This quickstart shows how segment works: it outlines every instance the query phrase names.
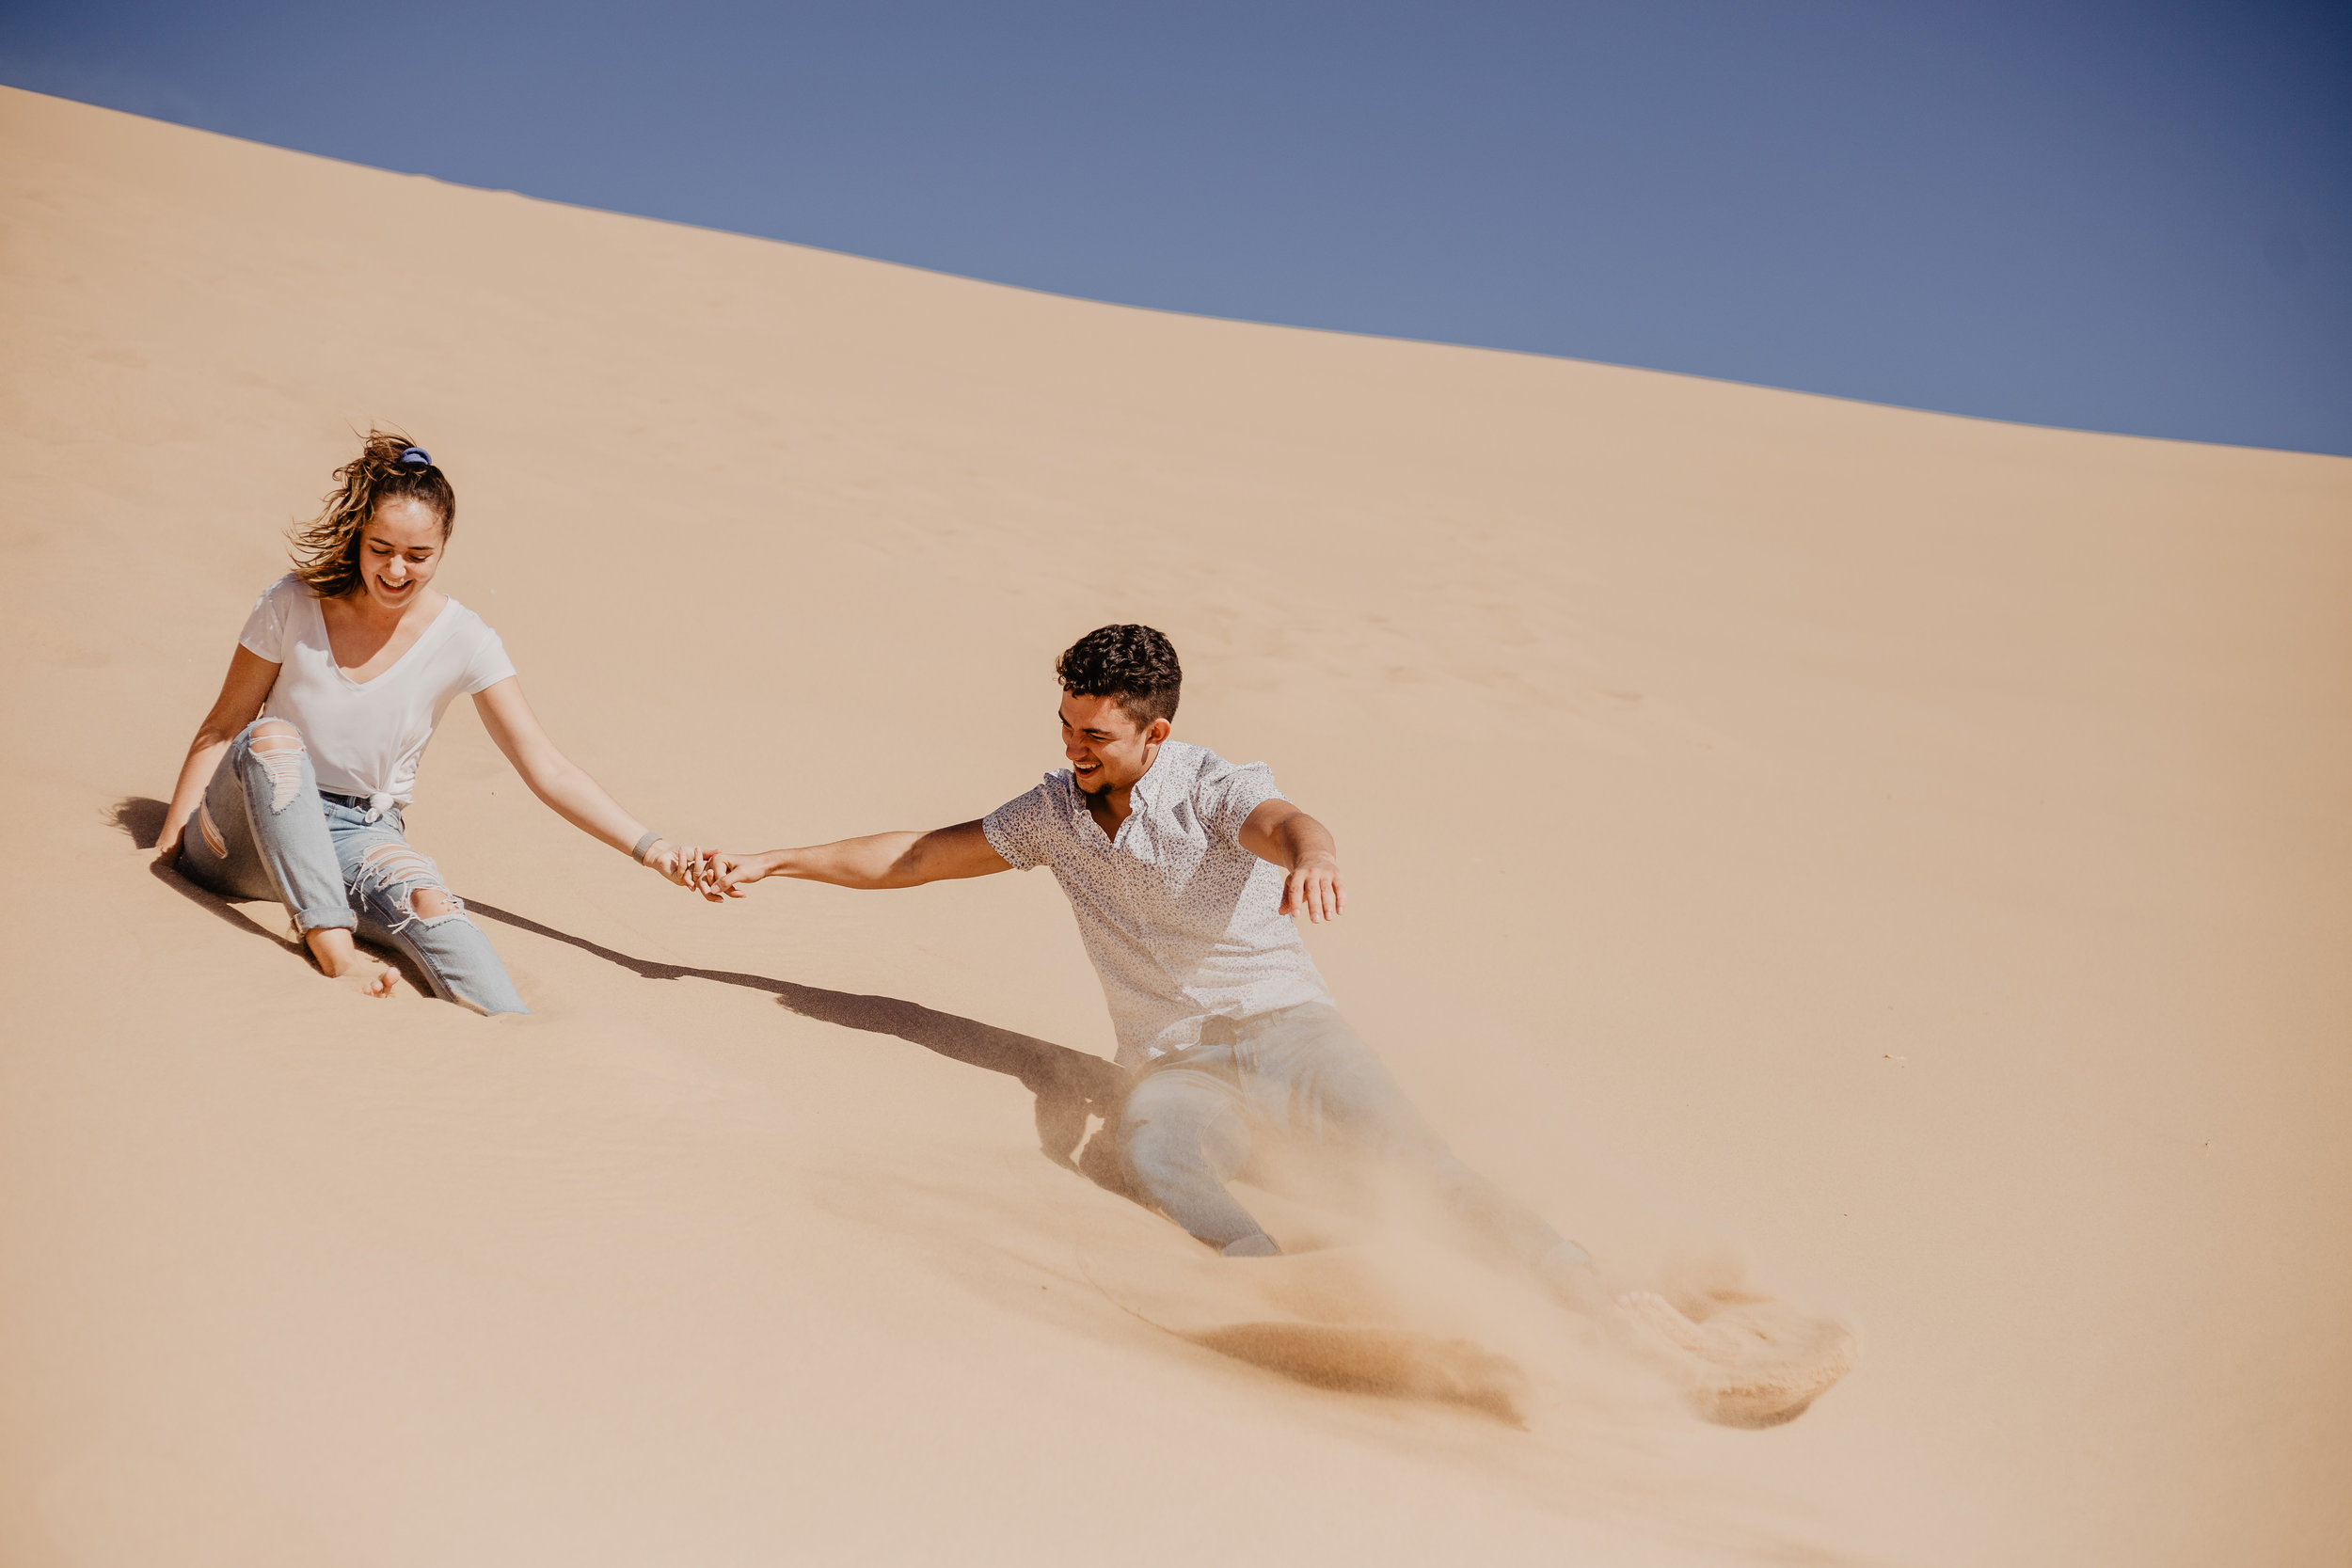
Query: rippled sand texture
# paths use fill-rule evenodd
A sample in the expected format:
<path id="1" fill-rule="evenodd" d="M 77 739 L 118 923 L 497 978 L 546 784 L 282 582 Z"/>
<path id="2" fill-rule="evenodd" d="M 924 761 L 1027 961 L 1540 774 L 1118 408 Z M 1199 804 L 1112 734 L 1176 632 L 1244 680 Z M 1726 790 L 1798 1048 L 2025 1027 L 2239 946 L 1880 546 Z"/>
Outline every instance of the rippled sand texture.
<path id="1" fill-rule="evenodd" d="M 1605 367 L 1126 311 L 332 164 L 24 94 L 0 91 L 0 688 L 7 695 L 0 1100 L 0 1560 L 14 1565 L 853 1563 L 2341 1564 L 2352 1551 L 2352 463 L 2003 426 Z M 501 1025 L 413 998 L 377 1005 L 313 976 L 269 910 L 202 898 L 137 849 L 294 516 L 371 420 L 400 422 L 455 475 L 463 507 L 443 584 L 500 629 L 556 740 L 660 830 L 744 848 L 977 816 L 1057 764 L 1050 657 L 1095 624 L 1146 619 L 1173 635 L 1190 673 L 1179 734 L 1276 772 L 1341 838 L 1352 912 L 1310 939 L 1344 1007 L 1461 1153 L 1594 1249 L 1630 1318 L 1583 1323 L 1390 1221 L 1267 1197 L 1291 1257 L 1229 1268 L 1069 1167 L 1111 1042 L 1064 904 L 1037 875 L 872 895 L 783 884 L 710 910 L 581 838 L 531 800 L 461 704 L 427 757 L 411 832 L 497 938 L 536 1015 Z M 1850 1361 L 1795 1421 L 1743 1431 L 1748 1418 Z"/>

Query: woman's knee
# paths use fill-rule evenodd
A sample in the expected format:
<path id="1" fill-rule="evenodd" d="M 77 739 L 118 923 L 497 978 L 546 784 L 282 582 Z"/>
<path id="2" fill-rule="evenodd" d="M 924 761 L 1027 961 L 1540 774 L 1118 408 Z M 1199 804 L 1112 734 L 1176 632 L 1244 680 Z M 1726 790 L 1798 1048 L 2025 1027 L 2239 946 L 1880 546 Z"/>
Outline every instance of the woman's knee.
<path id="1" fill-rule="evenodd" d="M 360 858 L 356 880 L 358 891 L 380 897 L 393 920 L 404 926 L 411 920 L 436 923 L 448 918 L 467 919 L 463 904 L 447 888 L 435 862 L 404 841 L 389 840 L 370 847 Z"/>
<path id="2" fill-rule="evenodd" d="M 307 752 L 299 731 L 284 720 L 264 717 L 248 725 L 239 737 L 246 751 L 262 768 L 269 784 L 271 813 L 282 813 L 303 788 Z"/>
<path id="3" fill-rule="evenodd" d="M 291 722 L 281 719 L 265 717 L 253 721 L 237 736 L 255 755 L 302 754 L 306 749 L 301 734 Z"/>

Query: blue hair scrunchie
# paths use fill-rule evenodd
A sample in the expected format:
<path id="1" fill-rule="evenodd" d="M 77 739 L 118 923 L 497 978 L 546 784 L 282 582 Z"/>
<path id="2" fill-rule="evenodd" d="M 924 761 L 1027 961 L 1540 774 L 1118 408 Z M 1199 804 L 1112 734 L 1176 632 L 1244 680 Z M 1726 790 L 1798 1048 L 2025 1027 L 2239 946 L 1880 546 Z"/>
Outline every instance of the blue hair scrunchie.
<path id="1" fill-rule="evenodd" d="M 399 466 L 409 467 L 427 467 L 433 466 L 429 453 L 422 449 L 412 446 L 404 449 L 398 459 Z"/>

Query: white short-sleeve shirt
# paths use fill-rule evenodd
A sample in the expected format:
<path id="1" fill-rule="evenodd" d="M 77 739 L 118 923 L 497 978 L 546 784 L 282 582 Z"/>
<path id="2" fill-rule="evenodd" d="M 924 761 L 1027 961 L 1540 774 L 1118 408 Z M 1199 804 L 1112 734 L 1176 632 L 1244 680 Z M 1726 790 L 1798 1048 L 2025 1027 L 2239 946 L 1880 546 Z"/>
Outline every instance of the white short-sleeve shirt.
<path id="1" fill-rule="evenodd" d="M 336 663 L 319 599 L 292 573 L 271 585 L 259 598 L 238 640 L 246 649 L 281 667 L 262 712 L 289 722 L 301 734 L 323 791 L 369 799 L 375 809 L 411 800 L 418 761 L 450 702 L 459 693 L 474 693 L 516 673 L 497 633 L 454 598 L 447 599 L 433 623 L 390 667 L 364 683 L 355 681 Z"/>
<path id="2" fill-rule="evenodd" d="M 1264 764 L 1235 765 L 1200 747 L 1170 740 L 1131 791 L 1131 811 L 1114 837 L 1106 836 L 1087 807 L 1069 768 L 1050 772 L 1040 785 L 989 814 L 981 826 L 992 847 L 1018 870 L 1049 864 L 1072 904 L 1086 949 L 1098 973 L 1117 1033 L 1120 1062 L 1132 1069 L 1163 1053 L 1192 1044 L 1208 1018 L 1240 1019 L 1331 997 L 1291 919 L 1278 912 L 1285 873 L 1240 846 L 1240 828 L 1257 805 L 1282 797 Z"/>

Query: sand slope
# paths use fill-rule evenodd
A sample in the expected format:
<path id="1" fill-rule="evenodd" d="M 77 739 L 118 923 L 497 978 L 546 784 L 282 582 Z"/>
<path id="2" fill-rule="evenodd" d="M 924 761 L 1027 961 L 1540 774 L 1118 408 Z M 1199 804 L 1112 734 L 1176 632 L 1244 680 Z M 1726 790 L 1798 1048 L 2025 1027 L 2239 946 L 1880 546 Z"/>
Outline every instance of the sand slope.
<path id="1" fill-rule="evenodd" d="M 0 1112 L 0 1561 L 53 1565 L 914 1562 L 2340 1563 L 2352 1549 L 2352 462 L 2013 428 L 1567 362 L 1189 320 L 1069 301 L 326 163 L 18 92 L 0 92 L 0 348 L 8 857 Z M 1417 1285 L 1526 1367 L 1525 1426 L 1477 1408 L 1309 1387 L 1155 1328 L 1114 1302 L 1085 1259 L 1182 1275 L 1182 1238 L 1038 1155 L 1030 1077 L 1110 1042 L 1067 911 L 1042 876 L 871 896 L 786 885 L 713 911 L 581 839 L 530 801 L 462 707 L 430 752 L 411 829 L 491 924 L 537 1016 L 501 1026 L 421 1001 L 373 1006 L 315 977 L 249 916 L 158 879 L 135 846 L 297 513 L 369 420 L 401 422 L 456 476 L 463 515 L 444 584 L 501 629 L 557 740 L 666 831 L 747 847 L 975 816 L 1057 764 L 1047 661 L 1073 634 L 1116 618 L 1168 629 L 1192 673 L 1180 734 L 1277 772 L 1342 838 L 1354 911 L 1312 942 L 1343 1004 L 1461 1148 L 1646 1288 L 1754 1259 L 1754 1280 L 1843 1312 L 1867 1347 L 1859 1370 L 1796 1424 L 1759 1433 L 1705 1426 L 1653 1383 L 1477 1281 Z"/>

